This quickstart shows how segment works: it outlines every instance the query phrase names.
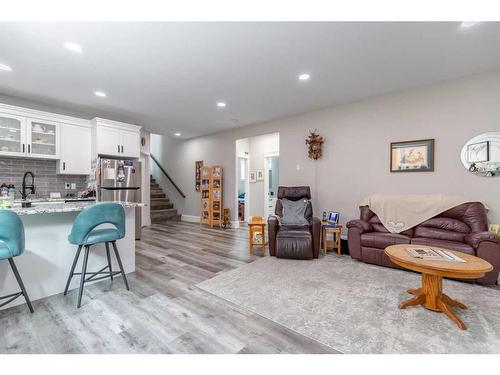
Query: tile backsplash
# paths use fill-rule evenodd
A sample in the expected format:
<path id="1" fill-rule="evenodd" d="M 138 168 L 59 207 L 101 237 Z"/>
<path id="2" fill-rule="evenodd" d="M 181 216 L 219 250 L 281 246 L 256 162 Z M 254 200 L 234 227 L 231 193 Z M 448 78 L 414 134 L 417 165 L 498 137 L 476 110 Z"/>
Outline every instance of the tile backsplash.
<path id="1" fill-rule="evenodd" d="M 41 160 L 22 158 L 14 158 L 0 157 L 0 185 L 5 184 L 14 184 L 16 189 L 16 199 L 20 198 L 20 191 L 22 187 L 22 180 L 25 172 L 30 171 L 35 175 L 36 198 L 48 198 L 50 192 L 60 192 L 62 198 L 69 194 L 75 194 L 81 189 L 87 186 L 87 176 L 60 175 L 56 174 L 56 160 Z M 76 183 L 76 190 L 65 190 L 65 183 Z"/>

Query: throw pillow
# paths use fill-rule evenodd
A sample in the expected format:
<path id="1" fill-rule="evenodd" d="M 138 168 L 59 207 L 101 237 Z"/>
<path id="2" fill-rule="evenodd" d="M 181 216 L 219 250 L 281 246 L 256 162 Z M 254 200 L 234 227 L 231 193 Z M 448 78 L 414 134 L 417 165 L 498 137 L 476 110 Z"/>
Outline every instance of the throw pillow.
<path id="1" fill-rule="evenodd" d="M 309 223 L 305 217 L 305 213 L 307 206 L 308 201 L 305 199 L 296 201 L 292 201 L 284 198 L 281 201 L 283 209 L 282 225 L 308 225 Z"/>

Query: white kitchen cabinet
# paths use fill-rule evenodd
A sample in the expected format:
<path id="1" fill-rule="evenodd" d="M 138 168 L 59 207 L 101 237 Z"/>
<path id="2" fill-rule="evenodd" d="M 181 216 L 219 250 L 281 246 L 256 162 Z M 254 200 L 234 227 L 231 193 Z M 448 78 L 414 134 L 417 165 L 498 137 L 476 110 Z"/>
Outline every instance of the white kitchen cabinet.
<path id="1" fill-rule="evenodd" d="M 96 141 L 97 145 L 97 151 L 99 155 L 120 156 L 121 146 L 121 135 L 119 129 L 100 125 L 97 128 L 97 137 Z"/>
<path id="2" fill-rule="evenodd" d="M 121 150 L 123 156 L 138 158 L 140 155 L 140 133 L 126 130 L 122 130 L 122 146 Z"/>
<path id="3" fill-rule="evenodd" d="M 108 156 L 124 158 L 139 158 L 140 154 L 140 126 L 122 123 L 114 121 L 97 118 L 93 120 L 94 134 L 95 156 Z"/>
<path id="4" fill-rule="evenodd" d="M 59 159 L 59 149 L 60 127 L 57 122 L 39 119 L 27 118 L 27 152 L 28 156 L 36 158 L 53 159 Z"/>
<path id="5" fill-rule="evenodd" d="M 57 163 L 57 170 L 58 174 L 77 175 L 89 175 L 91 172 L 91 128 L 77 125 L 65 124 L 61 126 L 61 137 L 62 141 L 60 145 L 60 159 Z"/>
<path id="6" fill-rule="evenodd" d="M 32 118 L 18 115 L 6 112 L 0 112 L 0 155 L 45 159 L 58 159 L 59 155 L 59 123 L 52 121 Z"/>
<path id="7" fill-rule="evenodd" d="M 11 156 L 24 156 L 26 152 L 26 118 L 6 113 L 0 113 L 0 155 Z"/>

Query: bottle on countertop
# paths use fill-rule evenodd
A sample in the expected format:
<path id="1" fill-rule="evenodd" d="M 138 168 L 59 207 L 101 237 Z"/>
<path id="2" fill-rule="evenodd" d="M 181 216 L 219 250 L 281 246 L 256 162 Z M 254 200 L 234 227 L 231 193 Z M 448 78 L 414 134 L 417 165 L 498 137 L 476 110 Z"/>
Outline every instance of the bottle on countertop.
<path id="1" fill-rule="evenodd" d="M 9 186 L 8 184 L 8 195 L 9 199 L 14 200 L 16 192 L 14 184 L 10 184 Z"/>
<path id="2" fill-rule="evenodd" d="M 8 187 L 4 182 L 0 187 L 0 198 L 5 199 L 9 198 L 8 197 L 9 189 L 8 191 Z"/>
<path id="3" fill-rule="evenodd" d="M 326 211 L 323 211 L 322 217 L 322 221 L 326 221 L 327 219 L 327 215 Z"/>

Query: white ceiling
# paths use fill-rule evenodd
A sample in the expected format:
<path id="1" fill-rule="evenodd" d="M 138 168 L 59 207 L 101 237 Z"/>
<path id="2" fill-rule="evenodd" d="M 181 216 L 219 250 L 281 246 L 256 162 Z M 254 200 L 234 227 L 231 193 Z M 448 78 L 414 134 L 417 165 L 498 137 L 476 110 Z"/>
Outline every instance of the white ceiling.
<path id="1" fill-rule="evenodd" d="M 0 71 L 0 94 L 15 96 L 89 114 L 142 125 L 155 132 L 170 135 L 179 130 L 186 138 L 292 115 L 388 92 L 419 86 L 466 75 L 500 69 L 500 23 L 480 23 L 466 30 L 460 29 L 460 22 L 339 23 L 272 23 L 0 23 L 0 63 L 12 66 L 13 72 Z M 63 45 L 67 40 L 83 46 L 83 54 L 69 52 Z M 298 81 L 297 74 L 308 71 L 312 78 L 306 82 Z M 97 90 L 106 91 L 108 98 L 98 98 L 93 94 Z M 215 103 L 220 100 L 228 102 L 226 109 L 218 109 Z"/>

